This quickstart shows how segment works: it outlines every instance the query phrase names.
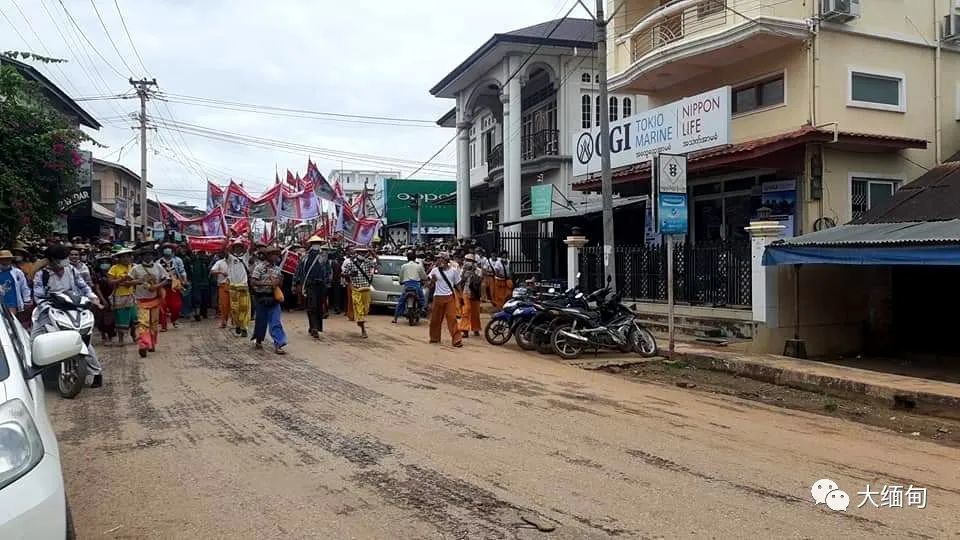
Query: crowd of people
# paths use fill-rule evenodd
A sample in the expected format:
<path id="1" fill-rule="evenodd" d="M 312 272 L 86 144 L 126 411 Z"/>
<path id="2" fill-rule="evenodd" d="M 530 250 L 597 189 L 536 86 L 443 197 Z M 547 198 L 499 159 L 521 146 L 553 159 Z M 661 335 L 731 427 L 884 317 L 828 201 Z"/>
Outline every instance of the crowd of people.
<path id="1" fill-rule="evenodd" d="M 77 237 L 69 241 L 54 236 L 41 243 L 19 244 L 0 252 L 0 286 L 4 307 L 34 333 L 42 331 L 42 306 L 50 294 L 65 292 L 87 297 L 94 305 L 100 347 L 121 347 L 134 342 L 141 358 L 156 350 L 161 333 L 177 329 L 185 317 L 199 321 L 217 316 L 223 329 L 230 328 L 237 337 L 252 339 L 255 349 L 262 349 L 268 333 L 275 353 L 284 355 L 288 339 L 281 320 L 283 311 L 305 310 L 309 335 L 319 340 L 329 315 L 344 314 L 358 326 L 360 338 L 368 338 L 367 323 L 375 274 L 379 272 L 379 255 L 403 253 L 408 261 L 399 268 L 399 282 L 416 290 L 424 313 L 429 313 L 429 343 L 439 343 L 445 324 L 453 346 L 460 347 L 463 339 L 481 332 L 480 312 L 482 303 L 489 302 L 499 309 L 510 295 L 514 279 L 507 252 L 488 255 L 481 247 L 464 242 L 396 247 L 341 245 L 313 235 L 302 245 L 291 245 L 285 248 L 255 244 L 246 239 L 234 239 L 217 252 L 193 251 L 181 242 L 145 242 L 133 246 L 107 240 L 89 242 Z M 88 368 L 94 387 L 102 385 L 101 367 L 92 348 Z M 393 322 L 404 314 L 405 304 L 397 302 Z"/>

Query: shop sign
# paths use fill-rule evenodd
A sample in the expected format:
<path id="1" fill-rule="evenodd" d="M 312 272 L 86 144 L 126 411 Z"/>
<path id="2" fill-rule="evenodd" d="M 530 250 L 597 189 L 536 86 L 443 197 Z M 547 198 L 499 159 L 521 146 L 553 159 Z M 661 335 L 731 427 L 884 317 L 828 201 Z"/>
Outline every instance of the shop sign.
<path id="1" fill-rule="evenodd" d="M 685 235 L 688 231 L 688 219 L 687 194 L 671 193 L 660 193 L 658 199 L 659 229 L 661 234 L 668 235 Z"/>
<path id="2" fill-rule="evenodd" d="M 547 184 L 545 185 L 535 185 L 530 188 L 531 204 L 531 215 L 540 218 L 551 217 L 552 205 L 553 184 Z"/>
<path id="3" fill-rule="evenodd" d="M 73 192 L 66 195 L 59 200 L 57 204 L 58 213 L 63 214 L 73 214 L 80 213 L 84 211 L 89 214 L 91 206 L 91 189 L 88 185 L 87 187 L 82 187 Z"/>
<path id="4" fill-rule="evenodd" d="M 620 121 L 611 123 L 609 137 L 611 168 L 618 168 L 646 161 L 660 153 L 682 154 L 729 144 L 731 112 L 731 88 L 726 86 L 635 114 Z M 600 170 L 600 147 L 602 142 L 599 127 L 578 131 L 573 134 L 573 146 L 574 150 L 573 169 L 574 176 L 583 176 Z"/>

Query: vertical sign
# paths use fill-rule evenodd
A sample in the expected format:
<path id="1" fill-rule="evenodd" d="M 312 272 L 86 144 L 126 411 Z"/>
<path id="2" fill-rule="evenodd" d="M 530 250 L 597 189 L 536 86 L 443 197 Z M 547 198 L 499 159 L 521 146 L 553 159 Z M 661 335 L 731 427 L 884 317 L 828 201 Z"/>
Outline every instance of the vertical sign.
<path id="1" fill-rule="evenodd" d="M 668 309 L 669 357 L 673 359 L 675 348 L 674 252 L 675 235 L 683 235 L 688 232 L 687 185 L 687 157 L 682 155 L 660 154 L 654 164 L 656 180 L 658 222 L 660 233 L 666 236 L 667 250 L 667 293 Z"/>
<path id="2" fill-rule="evenodd" d="M 657 208 L 658 228 L 660 233 L 666 235 L 686 235 L 688 230 L 687 179 L 687 161 L 686 156 L 662 154 L 657 158 L 655 165 L 657 176 Z"/>
<path id="3" fill-rule="evenodd" d="M 545 185 L 535 185 L 530 188 L 531 202 L 531 215 L 535 217 L 550 217 L 552 210 L 552 197 L 553 187 L 550 183 Z"/>

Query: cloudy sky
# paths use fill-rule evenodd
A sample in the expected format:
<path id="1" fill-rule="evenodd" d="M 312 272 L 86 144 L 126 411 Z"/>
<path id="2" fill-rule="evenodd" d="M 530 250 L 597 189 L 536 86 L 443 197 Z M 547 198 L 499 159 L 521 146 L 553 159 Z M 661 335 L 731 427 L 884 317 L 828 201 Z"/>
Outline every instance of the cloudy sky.
<path id="1" fill-rule="evenodd" d="M 148 116 L 155 118 L 156 130 L 148 133 L 148 177 L 162 201 L 203 203 L 206 178 L 224 185 L 231 176 L 256 194 L 272 183 L 275 169 L 303 172 L 309 155 L 325 174 L 334 168 L 398 170 L 406 176 L 452 138 L 454 130 L 388 120 L 362 120 L 275 111 L 283 116 L 250 111 L 227 102 L 342 114 L 434 121 L 453 106 L 453 101 L 433 98 L 427 90 L 493 34 L 557 18 L 575 3 L 571 0 L 486 0 L 480 3 L 463 0 L 362 0 L 354 2 L 323 0 L 0 0 L 0 50 L 24 50 L 69 60 L 56 66 L 37 66 L 74 98 L 130 94 L 129 76 L 155 78 L 168 101 L 154 100 L 148 104 Z M 105 126 L 90 135 L 109 148 L 93 148 L 94 156 L 121 163 L 139 172 L 139 148 L 129 115 L 139 107 L 137 99 L 99 99 L 80 102 Z M 187 123 L 218 132 L 215 137 L 234 140 L 234 134 L 272 139 L 310 147 L 294 149 L 256 146 L 197 136 L 171 127 L 171 122 Z M 455 162 L 455 144 L 451 144 L 416 178 L 453 178 Z M 142 64 L 124 30 L 124 20 Z M 571 16 L 585 16 L 579 7 Z"/>

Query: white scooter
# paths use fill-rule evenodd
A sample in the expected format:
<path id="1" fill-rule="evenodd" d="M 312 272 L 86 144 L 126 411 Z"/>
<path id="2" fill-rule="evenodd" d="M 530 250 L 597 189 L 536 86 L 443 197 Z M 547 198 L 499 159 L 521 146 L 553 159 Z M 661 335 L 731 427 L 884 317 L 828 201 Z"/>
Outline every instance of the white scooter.
<path id="1" fill-rule="evenodd" d="M 75 398 L 81 391 L 86 382 L 88 357 L 92 356 L 90 342 L 95 320 L 91 300 L 80 294 L 69 292 L 53 293 L 36 307 L 32 316 L 33 324 L 36 329 L 44 313 L 48 314 L 48 321 L 43 329 L 43 333 L 62 331 L 75 331 L 80 334 L 83 344 L 80 354 L 61 362 L 58 369 L 55 365 L 44 372 L 44 381 L 52 386 L 55 377 L 60 396 L 69 399 Z"/>

